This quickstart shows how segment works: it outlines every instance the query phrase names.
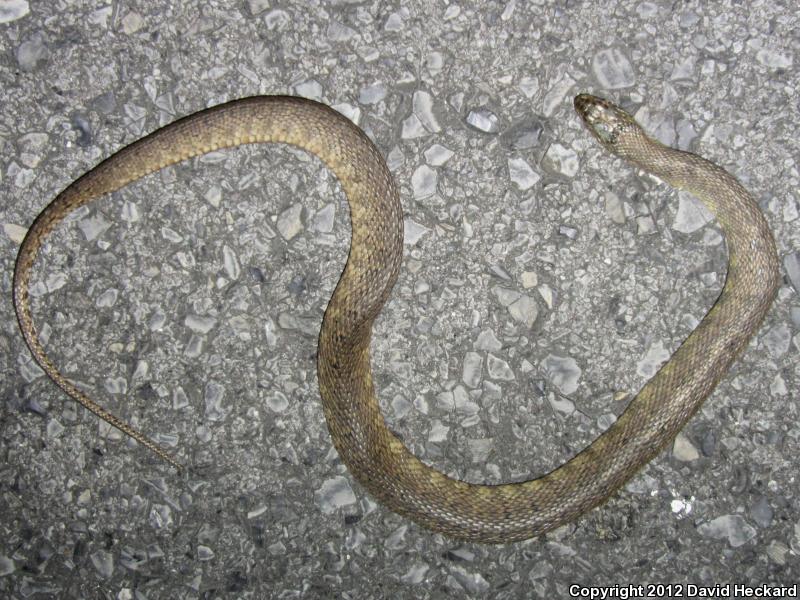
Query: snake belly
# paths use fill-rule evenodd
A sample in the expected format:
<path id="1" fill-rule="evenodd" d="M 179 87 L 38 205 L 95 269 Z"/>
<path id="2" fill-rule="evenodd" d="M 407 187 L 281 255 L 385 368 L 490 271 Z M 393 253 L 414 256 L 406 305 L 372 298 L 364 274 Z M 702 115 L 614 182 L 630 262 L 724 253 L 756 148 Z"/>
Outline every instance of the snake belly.
<path id="1" fill-rule="evenodd" d="M 70 212 L 161 168 L 221 148 L 264 142 L 292 144 L 320 158 L 339 180 L 350 206 L 352 234 L 348 260 L 324 315 L 318 349 L 318 377 L 324 413 L 334 446 L 352 475 L 386 507 L 434 531 L 459 539 L 488 543 L 505 543 L 533 537 L 570 521 L 601 503 L 669 443 L 707 396 L 760 325 L 778 286 L 778 264 L 773 238 L 755 201 L 729 173 L 695 155 L 667 148 L 647 137 L 633 121 L 603 122 L 613 106 L 591 96 L 578 96 L 576 109 L 603 146 L 637 166 L 699 197 L 715 214 L 724 231 L 729 251 L 728 279 L 715 305 L 668 361 L 630 403 L 618 420 L 583 451 L 546 475 L 529 481 L 496 485 L 479 485 L 456 480 L 419 461 L 387 427 L 374 392 L 369 353 L 372 326 L 398 277 L 403 247 L 402 209 L 394 180 L 377 148 L 357 126 L 331 108 L 311 100 L 286 96 L 260 96 L 237 100 L 195 113 L 164 127 L 123 148 L 68 186 L 36 217 L 18 251 L 13 283 L 13 300 L 21 331 L 35 361 L 67 395 L 180 470 L 180 462 L 142 433 L 100 406 L 61 374 L 45 352 L 32 319 L 29 292 L 31 271 L 44 239 Z"/>

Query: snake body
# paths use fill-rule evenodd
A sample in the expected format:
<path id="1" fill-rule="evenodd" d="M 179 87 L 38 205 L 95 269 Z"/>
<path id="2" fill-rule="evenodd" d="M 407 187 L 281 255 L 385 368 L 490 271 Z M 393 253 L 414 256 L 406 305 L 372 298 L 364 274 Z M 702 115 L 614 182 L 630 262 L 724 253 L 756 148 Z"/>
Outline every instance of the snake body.
<path id="1" fill-rule="evenodd" d="M 35 219 L 20 247 L 13 280 L 14 303 L 22 334 L 36 362 L 66 394 L 176 467 L 181 463 L 139 431 L 105 410 L 64 377 L 47 356 L 33 324 L 28 291 L 31 270 L 44 239 L 72 210 L 166 166 L 221 148 L 262 141 L 295 145 L 319 157 L 340 181 L 351 210 L 352 238 L 346 265 L 325 313 L 318 346 L 318 377 L 325 417 L 334 445 L 353 476 L 382 504 L 430 529 L 457 538 L 494 544 L 530 538 L 569 521 L 600 504 L 671 441 L 715 386 L 759 326 L 774 297 L 778 282 L 778 261 L 772 235 L 755 201 L 729 173 L 700 157 L 668 148 L 649 138 L 630 116 L 604 100 L 583 94 L 575 99 L 575 108 L 602 145 L 630 163 L 698 196 L 714 212 L 725 233 L 729 254 L 728 278 L 714 307 L 668 361 L 642 389 L 612 426 L 568 462 L 538 479 L 499 485 L 477 485 L 453 479 L 419 461 L 386 426 L 373 387 L 370 365 L 371 326 L 391 292 L 400 267 L 403 241 L 402 211 L 396 186 L 381 154 L 359 128 L 327 106 L 297 97 L 271 96 L 244 98 L 198 112 L 164 127 L 120 150 L 67 187 Z"/>

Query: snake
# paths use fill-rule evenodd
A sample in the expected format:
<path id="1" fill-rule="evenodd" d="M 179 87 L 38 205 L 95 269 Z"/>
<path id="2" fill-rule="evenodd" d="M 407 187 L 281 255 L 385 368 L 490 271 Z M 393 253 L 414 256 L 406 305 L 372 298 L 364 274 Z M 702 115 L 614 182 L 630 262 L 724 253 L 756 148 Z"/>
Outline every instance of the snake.
<path id="1" fill-rule="evenodd" d="M 716 217 L 726 240 L 728 261 L 725 284 L 711 309 L 649 381 L 644 385 L 610 427 L 568 461 L 538 478 L 486 486 L 456 479 L 426 464 L 410 451 L 385 422 L 374 388 L 370 355 L 372 328 L 398 277 L 403 251 L 403 212 L 397 185 L 379 149 L 357 125 L 325 104 L 295 96 L 256 96 L 234 100 L 183 117 L 122 148 L 66 187 L 34 220 L 20 245 L 13 278 L 13 301 L 21 332 L 34 360 L 57 386 L 85 408 L 180 470 L 182 463 L 154 441 L 98 404 L 60 372 L 46 353 L 33 322 L 29 290 L 32 269 L 46 236 L 71 212 L 159 169 L 215 150 L 253 143 L 275 143 L 292 145 L 318 157 L 337 178 L 350 207 L 351 243 L 346 263 L 323 317 L 317 348 L 317 372 L 323 411 L 332 442 L 352 476 L 382 505 L 432 531 L 454 539 L 490 544 L 509 543 L 535 537 L 572 521 L 601 504 L 671 442 L 705 400 L 758 329 L 773 300 L 779 284 L 779 264 L 773 235 L 756 201 L 731 173 L 698 155 L 669 147 L 650 137 L 629 113 L 607 100 L 585 93 L 574 98 L 574 109 L 600 146 L 626 163 L 700 199 Z"/>

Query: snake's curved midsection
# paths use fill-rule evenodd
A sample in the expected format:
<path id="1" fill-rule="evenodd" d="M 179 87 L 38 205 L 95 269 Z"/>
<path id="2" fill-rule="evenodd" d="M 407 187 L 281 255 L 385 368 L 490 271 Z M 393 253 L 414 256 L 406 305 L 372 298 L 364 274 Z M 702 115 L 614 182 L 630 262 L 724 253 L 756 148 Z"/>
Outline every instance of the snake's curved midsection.
<path id="1" fill-rule="evenodd" d="M 217 149 L 247 143 L 272 142 L 293 144 L 318 156 L 338 177 L 351 208 L 352 240 L 347 264 L 326 311 L 319 340 L 318 371 L 323 407 L 333 442 L 352 474 L 389 508 L 429 528 L 457 538 L 494 543 L 526 539 L 562 524 L 602 502 L 672 439 L 698 407 L 758 327 L 771 302 L 777 283 L 777 262 L 772 237 L 755 202 L 727 173 L 696 156 L 663 148 L 642 147 L 643 154 L 665 173 L 693 171 L 693 179 L 672 182 L 696 193 L 713 207 L 726 233 L 731 260 L 727 282 L 716 305 L 662 369 L 643 388 L 615 424 L 576 457 L 545 476 L 525 482 L 491 486 L 468 484 L 448 477 L 418 460 L 386 426 L 373 389 L 369 353 L 371 328 L 396 279 L 402 255 L 402 211 L 395 184 L 378 150 L 356 126 L 324 105 L 293 97 L 272 96 L 242 99 L 185 117 L 122 149 L 68 187 L 35 220 L 21 246 L 14 274 L 14 302 L 21 329 L 35 359 L 66 394 L 179 468 L 180 463 L 143 434 L 112 415 L 66 380 L 46 355 L 36 332 L 30 309 L 28 285 L 35 259 L 45 237 L 72 210 L 165 166 Z"/>

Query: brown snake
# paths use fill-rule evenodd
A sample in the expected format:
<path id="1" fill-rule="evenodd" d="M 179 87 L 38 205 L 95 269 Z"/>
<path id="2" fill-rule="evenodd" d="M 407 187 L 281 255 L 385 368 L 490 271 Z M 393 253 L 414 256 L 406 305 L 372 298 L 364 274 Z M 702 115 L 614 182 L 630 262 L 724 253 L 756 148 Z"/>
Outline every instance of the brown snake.
<path id="1" fill-rule="evenodd" d="M 166 126 L 125 147 L 71 184 L 37 216 L 20 247 L 13 282 L 14 303 L 21 330 L 34 358 L 50 378 L 72 398 L 179 469 L 181 465 L 160 446 L 95 403 L 60 373 L 43 350 L 32 320 L 28 289 L 31 270 L 44 239 L 71 211 L 163 167 L 221 148 L 259 142 L 277 142 L 295 145 L 319 157 L 338 178 L 351 208 L 352 238 L 347 263 L 325 313 L 318 346 L 318 376 L 324 412 L 333 443 L 354 477 L 385 506 L 429 528 L 455 538 L 497 544 L 530 538 L 567 522 L 601 503 L 669 443 L 706 398 L 758 328 L 773 299 L 779 282 L 778 263 L 773 237 L 755 201 L 735 178 L 719 167 L 691 153 L 671 149 L 649 138 L 628 114 L 602 99 L 582 94 L 575 99 L 575 108 L 601 145 L 629 163 L 699 197 L 716 216 L 726 236 L 729 259 L 726 283 L 715 305 L 656 375 L 645 385 L 614 424 L 575 457 L 544 476 L 528 481 L 498 485 L 476 485 L 453 479 L 419 461 L 386 426 L 373 389 L 369 350 L 372 325 L 389 295 L 399 271 L 403 245 L 402 210 L 394 181 L 379 151 L 358 127 L 326 105 L 295 97 L 273 96 L 241 99 L 198 112 Z"/>

